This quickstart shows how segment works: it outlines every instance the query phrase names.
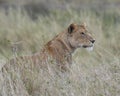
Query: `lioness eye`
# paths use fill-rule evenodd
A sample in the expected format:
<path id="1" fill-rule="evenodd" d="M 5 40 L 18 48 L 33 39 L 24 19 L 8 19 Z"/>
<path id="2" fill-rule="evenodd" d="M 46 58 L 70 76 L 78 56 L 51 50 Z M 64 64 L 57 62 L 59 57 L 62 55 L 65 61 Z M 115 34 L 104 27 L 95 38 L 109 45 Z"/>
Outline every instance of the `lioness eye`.
<path id="1" fill-rule="evenodd" d="M 80 33 L 84 35 L 84 32 Z"/>

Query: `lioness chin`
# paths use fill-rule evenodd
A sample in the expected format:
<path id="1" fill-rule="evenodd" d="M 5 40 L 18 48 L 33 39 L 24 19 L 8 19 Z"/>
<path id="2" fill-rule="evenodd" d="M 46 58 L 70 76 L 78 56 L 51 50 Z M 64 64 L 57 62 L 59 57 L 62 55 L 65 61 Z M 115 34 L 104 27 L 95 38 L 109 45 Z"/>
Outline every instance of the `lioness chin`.
<path id="1" fill-rule="evenodd" d="M 60 33 L 56 36 L 44 46 L 41 52 L 31 55 L 33 56 L 18 57 L 22 60 L 26 60 L 26 61 L 30 59 L 35 64 L 37 64 L 41 66 L 46 66 L 46 62 L 47 64 L 49 60 L 47 59 L 52 58 L 52 60 L 56 62 L 56 64 L 61 71 L 66 71 L 69 65 L 70 66 L 72 63 L 72 53 L 78 48 L 91 48 L 92 50 L 95 41 L 94 39 L 89 32 L 86 27 L 85 24 L 80 24 L 80 25 L 72 23 L 73 24 L 70 24 L 68 28 L 62 32 Z M 12 58 L 11 63 L 13 63 L 14 59 L 13 60 Z M 16 60 L 18 60 L 17 58 Z"/>

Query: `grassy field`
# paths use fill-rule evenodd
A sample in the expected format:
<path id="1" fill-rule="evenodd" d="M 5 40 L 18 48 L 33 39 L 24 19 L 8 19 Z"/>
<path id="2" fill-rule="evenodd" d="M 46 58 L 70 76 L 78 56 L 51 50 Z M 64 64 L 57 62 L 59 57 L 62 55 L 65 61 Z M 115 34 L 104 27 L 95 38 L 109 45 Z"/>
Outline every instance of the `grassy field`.
<path id="1" fill-rule="evenodd" d="M 119 96 L 120 92 L 120 40 L 119 42 L 120 36 L 120 10 L 114 9 L 106 11 L 101 13 L 97 13 L 91 10 L 87 10 L 77 11 L 70 9 L 66 11 L 61 11 L 59 10 L 51 12 L 49 15 L 45 16 L 40 15 L 36 21 L 31 20 L 27 14 L 23 14 L 20 10 L 16 11 L 14 10 L 10 10 L 10 14 L 6 15 L 1 10 L 0 15 L 0 66 L 2 67 L 3 64 L 11 58 L 17 55 L 17 56 L 26 55 L 30 55 L 34 53 L 39 52 L 46 42 L 52 39 L 55 35 L 64 30 L 69 26 L 69 24 L 74 22 L 79 24 L 82 22 L 86 22 L 89 30 L 92 33 L 96 40 L 94 50 L 91 52 L 89 52 L 84 49 L 78 49 L 73 55 L 73 60 L 74 58 L 73 64 L 71 68 L 71 72 L 66 74 L 61 73 L 57 76 L 51 69 L 44 71 L 41 69 L 40 71 L 36 71 L 36 69 L 32 68 L 33 64 L 29 62 L 25 64 L 21 63 L 15 66 L 15 68 L 8 63 L 9 69 L 2 71 L 0 68 L 0 96 Z"/>

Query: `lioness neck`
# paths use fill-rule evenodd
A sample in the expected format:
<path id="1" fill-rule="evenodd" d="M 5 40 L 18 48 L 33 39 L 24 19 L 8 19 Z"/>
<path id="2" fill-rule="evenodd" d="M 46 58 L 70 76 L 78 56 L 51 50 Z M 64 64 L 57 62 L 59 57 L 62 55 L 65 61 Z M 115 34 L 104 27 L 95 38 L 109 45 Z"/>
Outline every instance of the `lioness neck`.
<path id="1" fill-rule="evenodd" d="M 75 49 L 75 48 L 72 47 L 69 42 L 68 39 L 66 32 L 67 31 L 65 31 L 61 33 L 54 38 L 46 44 L 46 47 L 49 53 L 49 54 L 53 55 L 53 57 L 59 56 L 56 58 L 63 58 L 64 56 L 67 57 L 72 54 Z"/>
<path id="2" fill-rule="evenodd" d="M 68 39 L 68 36 L 67 31 L 65 31 L 61 33 L 55 38 L 58 42 L 62 43 L 59 45 L 63 46 L 64 50 L 67 50 L 68 53 L 73 53 L 75 49 L 76 48 L 72 47 Z"/>

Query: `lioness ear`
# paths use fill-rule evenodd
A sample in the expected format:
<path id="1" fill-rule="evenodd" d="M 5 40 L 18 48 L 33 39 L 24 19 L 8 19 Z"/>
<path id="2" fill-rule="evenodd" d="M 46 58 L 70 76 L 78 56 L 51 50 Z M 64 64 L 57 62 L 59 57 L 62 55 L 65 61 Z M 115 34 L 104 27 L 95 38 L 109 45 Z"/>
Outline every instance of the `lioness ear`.
<path id="1" fill-rule="evenodd" d="M 87 26 L 85 22 L 84 22 L 79 26 L 86 28 L 86 26 Z"/>
<path id="2" fill-rule="evenodd" d="M 76 28 L 76 24 L 73 23 L 69 25 L 71 26 L 68 27 L 68 33 L 70 33 L 71 34 L 74 30 Z"/>

